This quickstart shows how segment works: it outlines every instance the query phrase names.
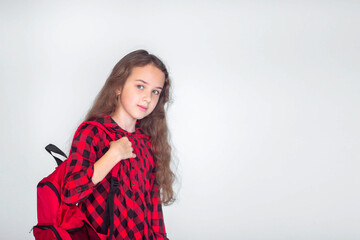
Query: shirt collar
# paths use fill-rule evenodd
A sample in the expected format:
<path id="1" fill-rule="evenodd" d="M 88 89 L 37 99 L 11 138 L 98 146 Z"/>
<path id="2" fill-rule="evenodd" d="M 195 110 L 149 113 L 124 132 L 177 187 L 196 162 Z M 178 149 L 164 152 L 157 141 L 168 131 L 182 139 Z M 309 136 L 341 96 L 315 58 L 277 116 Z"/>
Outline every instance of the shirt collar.
<path id="1" fill-rule="evenodd" d="M 97 119 L 96 121 L 100 122 L 102 124 L 110 131 L 115 133 L 120 132 L 122 136 L 123 135 L 128 136 L 130 135 L 141 138 L 145 138 L 149 139 L 149 137 L 143 132 L 144 131 L 140 128 L 138 120 L 136 123 L 134 132 L 129 132 L 121 128 L 114 120 L 111 116 L 107 115 L 105 115 L 102 117 Z"/>

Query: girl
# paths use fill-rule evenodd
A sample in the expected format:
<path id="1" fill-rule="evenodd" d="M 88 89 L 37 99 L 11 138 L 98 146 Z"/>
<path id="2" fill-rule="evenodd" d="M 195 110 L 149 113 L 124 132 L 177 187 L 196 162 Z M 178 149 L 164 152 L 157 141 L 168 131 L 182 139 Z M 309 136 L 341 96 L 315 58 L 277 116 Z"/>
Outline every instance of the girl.
<path id="1" fill-rule="evenodd" d="M 162 203 L 167 204 L 174 202 L 174 196 L 172 186 L 174 175 L 170 168 L 171 150 L 168 140 L 168 131 L 164 108 L 165 103 L 169 100 L 170 81 L 166 67 L 157 57 L 144 50 L 140 50 L 129 53 L 116 64 L 86 117 L 85 121 L 94 121 L 103 125 L 107 131 L 95 125 L 85 125 L 76 132 L 71 148 L 66 168 L 65 182 L 62 191 L 62 200 L 68 204 L 78 204 L 82 211 L 99 235 L 111 235 L 108 239 L 167 239 L 164 224 L 162 210 Z M 113 198 L 113 211 L 106 209 L 111 183 L 111 171 L 118 163 L 119 169 L 116 174 L 117 184 Z M 113 229 L 109 230 L 109 218 L 113 220 Z"/>

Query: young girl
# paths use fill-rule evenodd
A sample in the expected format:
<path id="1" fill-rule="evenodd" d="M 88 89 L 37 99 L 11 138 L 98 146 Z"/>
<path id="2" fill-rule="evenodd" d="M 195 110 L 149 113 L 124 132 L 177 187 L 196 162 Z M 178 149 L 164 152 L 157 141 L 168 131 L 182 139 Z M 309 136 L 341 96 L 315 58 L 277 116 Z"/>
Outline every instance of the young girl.
<path id="1" fill-rule="evenodd" d="M 100 127 L 90 124 L 82 126 L 74 136 L 66 168 L 65 183 L 62 190 L 62 200 L 68 204 L 77 204 L 85 215 L 93 227 L 99 234 L 110 235 L 109 239 L 167 239 L 164 224 L 162 210 L 162 204 L 168 204 L 174 202 L 174 196 L 172 186 L 174 175 L 170 168 L 171 150 L 168 140 L 168 131 L 164 108 L 165 103 L 169 100 L 170 79 L 165 65 L 155 56 L 144 50 L 140 50 L 129 53 L 116 64 L 86 117 L 85 121 L 94 121 L 103 125 L 107 131 Z M 111 184 L 111 170 L 119 163 L 119 170 L 116 174 L 117 184 L 113 198 L 113 211 L 107 215 L 106 202 L 107 204 Z M 109 229 L 109 218 L 113 220 L 113 230 Z"/>

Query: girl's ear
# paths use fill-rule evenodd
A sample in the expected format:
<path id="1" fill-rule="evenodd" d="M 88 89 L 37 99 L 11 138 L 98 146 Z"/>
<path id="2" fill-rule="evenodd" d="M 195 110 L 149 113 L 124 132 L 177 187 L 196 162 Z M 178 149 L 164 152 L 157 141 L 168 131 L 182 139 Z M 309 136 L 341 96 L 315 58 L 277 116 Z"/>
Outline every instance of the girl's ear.
<path id="1" fill-rule="evenodd" d="M 115 90 L 116 95 L 120 95 L 121 93 L 121 88 Z"/>

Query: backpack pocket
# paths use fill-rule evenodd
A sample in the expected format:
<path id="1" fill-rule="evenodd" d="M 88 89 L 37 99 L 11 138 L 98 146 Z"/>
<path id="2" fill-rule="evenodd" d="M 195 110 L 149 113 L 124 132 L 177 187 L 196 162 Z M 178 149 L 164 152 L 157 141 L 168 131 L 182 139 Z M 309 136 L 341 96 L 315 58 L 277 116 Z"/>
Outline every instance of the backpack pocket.
<path id="1" fill-rule="evenodd" d="M 57 228 L 52 225 L 37 225 L 33 227 L 33 232 L 35 239 L 36 240 L 71 240 L 71 238 L 67 232 L 65 230 Z"/>
<path id="2" fill-rule="evenodd" d="M 74 229 L 67 230 L 72 240 L 83 240 L 87 239 L 96 240 L 102 240 L 95 231 L 89 224 L 84 221 L 84 225 L 82 227 Z"/>

